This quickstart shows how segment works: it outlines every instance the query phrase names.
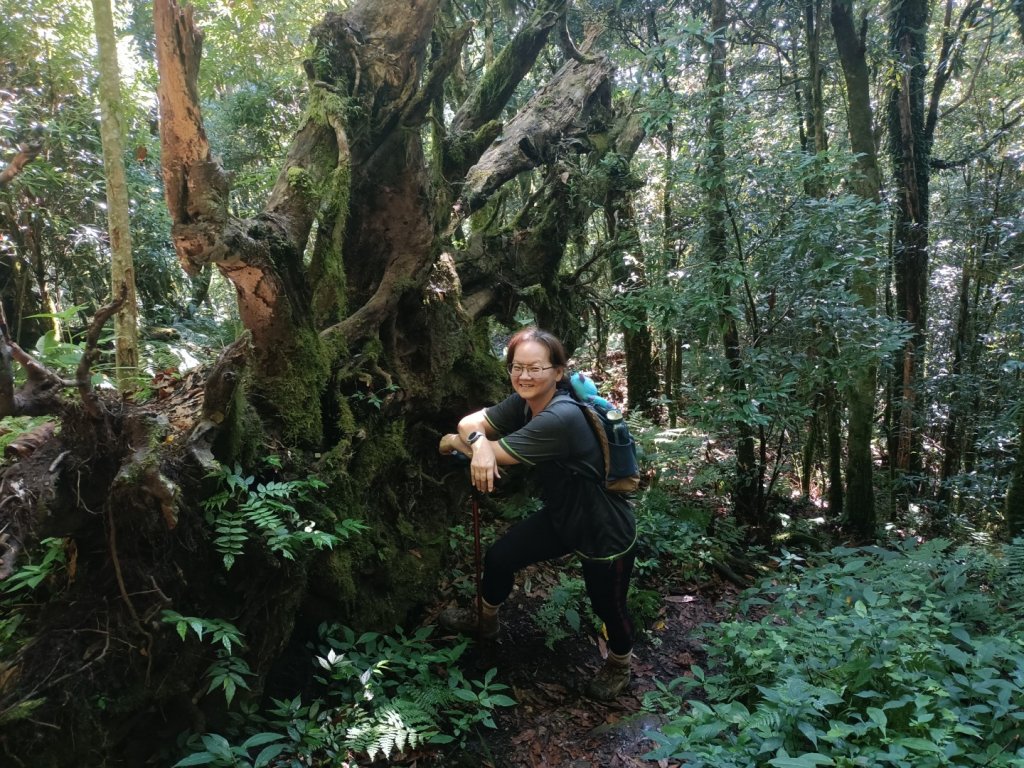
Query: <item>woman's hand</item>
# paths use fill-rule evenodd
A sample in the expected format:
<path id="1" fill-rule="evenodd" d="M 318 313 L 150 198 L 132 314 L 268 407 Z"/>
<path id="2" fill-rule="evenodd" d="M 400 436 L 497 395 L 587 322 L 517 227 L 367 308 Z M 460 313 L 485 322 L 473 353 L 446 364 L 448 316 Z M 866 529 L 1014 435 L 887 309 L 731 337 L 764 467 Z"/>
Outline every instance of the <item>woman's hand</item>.
<path id="1" fill-rule="evenodd" d="M 500 478 L 498 464 L 493 447 L 487 439 L 481 438 L 472 445 L 472 459 L 470 465 L 472 483 L 475 489 L 481 492 L 490 493 L 494 488 L 494 480 Z"/>

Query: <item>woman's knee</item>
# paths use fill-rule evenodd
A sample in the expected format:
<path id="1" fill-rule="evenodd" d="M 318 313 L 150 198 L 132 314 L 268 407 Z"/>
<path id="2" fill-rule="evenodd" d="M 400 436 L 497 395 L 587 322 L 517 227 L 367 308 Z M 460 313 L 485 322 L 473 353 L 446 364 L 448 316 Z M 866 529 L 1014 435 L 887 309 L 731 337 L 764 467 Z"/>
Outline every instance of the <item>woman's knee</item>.
<path id="1" fill-rule="evenodd" d="M 501 539 L 487 549 L 484 559 L 484 564 L 486 571 L 494 573 L 510 573 L 514 571 L 513 551 L 507 546 L 503 546 Z"/>

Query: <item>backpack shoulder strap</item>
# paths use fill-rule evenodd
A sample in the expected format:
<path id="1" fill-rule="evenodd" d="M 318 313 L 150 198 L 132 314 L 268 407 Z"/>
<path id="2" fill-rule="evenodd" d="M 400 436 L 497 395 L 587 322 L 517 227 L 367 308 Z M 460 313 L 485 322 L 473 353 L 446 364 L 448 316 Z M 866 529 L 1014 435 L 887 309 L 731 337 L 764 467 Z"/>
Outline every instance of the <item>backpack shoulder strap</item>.
<path id="1" fill-rule="evenodd" d="M 587 404 L 574 399 L 573 402 L 577 404 L 581 409 L 593 432 L 597 438 L 603 459 L 604 465 L 604 477 L 606 481 L 610 474 L 611 466 L 611 462 L 610 449 L 607 436 L 604 425 L 600 416 L 593 407 Z"/>

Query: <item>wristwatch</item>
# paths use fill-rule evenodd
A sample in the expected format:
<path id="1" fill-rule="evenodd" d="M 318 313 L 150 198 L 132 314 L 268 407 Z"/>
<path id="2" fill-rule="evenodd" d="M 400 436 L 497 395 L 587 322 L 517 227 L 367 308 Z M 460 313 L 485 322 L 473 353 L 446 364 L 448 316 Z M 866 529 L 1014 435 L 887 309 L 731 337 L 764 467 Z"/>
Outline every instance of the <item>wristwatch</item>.
<path id="1" fill-rule="evenodd" d="M 466 442 L 471 448 L 476 442 L 484 436 L 482 432 L 476 431 L 472 431 L 467 437 Z"/>

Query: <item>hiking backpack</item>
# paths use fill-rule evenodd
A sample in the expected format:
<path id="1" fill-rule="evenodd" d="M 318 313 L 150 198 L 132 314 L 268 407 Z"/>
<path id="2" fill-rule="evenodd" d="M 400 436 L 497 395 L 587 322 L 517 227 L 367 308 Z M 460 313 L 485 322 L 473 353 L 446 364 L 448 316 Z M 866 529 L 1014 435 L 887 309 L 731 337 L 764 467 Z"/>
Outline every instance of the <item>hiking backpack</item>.
<path id="1" fill-rule="evenodd" d="M 615 493 L 630 493 L 637 490 L 640 480 L 637 458 L 636 445 L 621 411 L 597 394 L 596 386 L 582 374 L 574 373 L 570 378 L 573 400 L 580 407 L 598 440 L 604 460 L 605 470 L 605 489 Z"/>

